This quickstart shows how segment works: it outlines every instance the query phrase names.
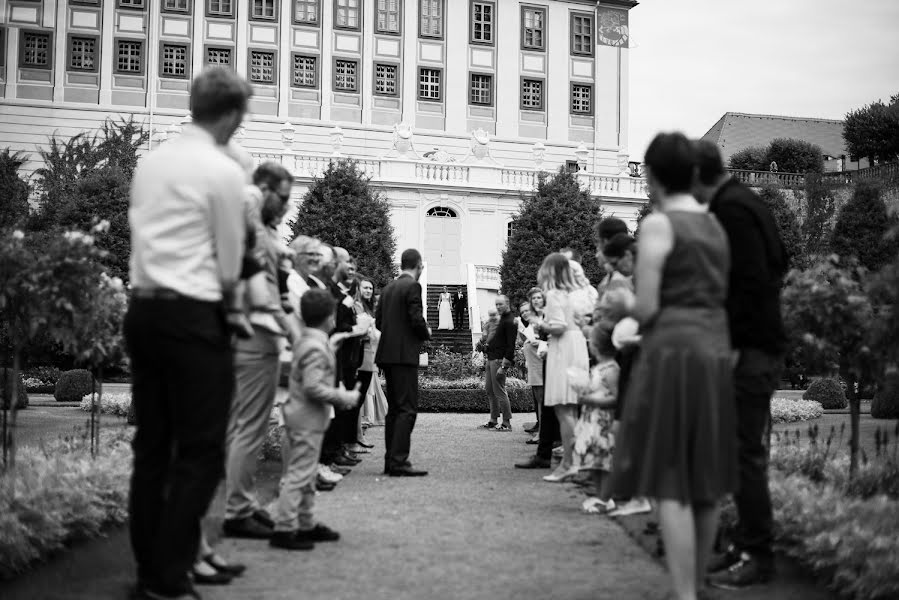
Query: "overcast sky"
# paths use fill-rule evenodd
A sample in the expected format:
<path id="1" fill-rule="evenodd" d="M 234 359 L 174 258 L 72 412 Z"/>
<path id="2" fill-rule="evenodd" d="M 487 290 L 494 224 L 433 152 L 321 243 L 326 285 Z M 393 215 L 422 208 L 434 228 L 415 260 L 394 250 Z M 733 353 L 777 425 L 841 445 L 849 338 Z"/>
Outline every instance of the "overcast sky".
<path id="1" fill-rule="evenodd" d="M 629 145 L 630 160 L 641 160 L 647 145 L 658 131 L 676 129 L 694 137 L 702 136 L 725 112 L 733 112 L 842 119 L 848 111 L 878 99 L 887 100 L 899 91 L 899 0 L 642 0 L 630 13 L 630 100 Z"/>

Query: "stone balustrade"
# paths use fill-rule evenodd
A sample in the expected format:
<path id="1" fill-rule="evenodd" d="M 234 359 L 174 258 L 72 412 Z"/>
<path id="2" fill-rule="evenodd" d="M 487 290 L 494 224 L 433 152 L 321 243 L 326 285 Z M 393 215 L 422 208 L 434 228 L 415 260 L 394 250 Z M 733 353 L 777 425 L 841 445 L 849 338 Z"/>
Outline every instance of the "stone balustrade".
<path id="1" fill-rule="evenodd" d="M 501 281 L 500 276 L 500 269 L 498 266 L 486 265 L 475 265 L 476 284 L 479 289 L 499 290 Z"/>

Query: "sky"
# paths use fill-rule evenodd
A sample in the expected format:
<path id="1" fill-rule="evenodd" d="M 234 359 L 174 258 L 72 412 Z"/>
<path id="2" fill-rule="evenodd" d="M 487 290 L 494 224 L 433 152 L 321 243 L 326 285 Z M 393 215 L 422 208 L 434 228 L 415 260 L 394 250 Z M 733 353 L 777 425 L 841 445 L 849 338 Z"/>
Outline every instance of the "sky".
<path id="1" fill-rule="evenodd" d="M 847 112 L 879 99 L 886 101 L 899 92 L 899 0 L 643 0 L 630 11 L 630 73 L 629 160 L 641 160 L 647 146 L 656 132 L 679 130 L 692 137 L 701 137 L 727 112 L 842 119 Z"/>

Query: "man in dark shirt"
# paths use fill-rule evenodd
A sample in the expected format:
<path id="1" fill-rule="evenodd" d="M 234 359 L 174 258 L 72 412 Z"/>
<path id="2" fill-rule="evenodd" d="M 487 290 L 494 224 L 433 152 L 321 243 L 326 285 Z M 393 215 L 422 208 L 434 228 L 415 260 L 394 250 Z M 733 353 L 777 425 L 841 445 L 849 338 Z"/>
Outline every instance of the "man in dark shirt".
<path id="1" fill-rule="evenodd" d="M 779 381 L 783 364 L 786 339 L 780 309 L 780 294 L 789 259 L 773 216 L 761 199 L 751 190 L 726 173 L 717 147 L 710 142 L 698 141 L 696 147 L 700 169 L 695 191 L 698 198 L 710 203 L 710 211 L 716 215 L 728 235 L 731 252 L 731 268 L 727 304 L 732 344 L 737 356 L 734 378 L 738 428 L 739 490 L 735 495 L 739 521 L 733 544 L 724 556 L 712 561 L 710 583 L 719 588 L 734 589 L 768 581 L 773 575 L 773 521 L 767 474 L 770 437 L 770 401 Z"/>
<path id="2" fill-rule="evenodd" d="M 517 337 L 517 326 L 511 311 L 508 298 L 503 295 L 499 295 L 495 302 L 499 318 L 495 333 L 487 342 L 487 367 L 486 390 L 490 405 L 490 420 L 484 427 L 498 431 L 511 431 L 511 407 L 506 388 L 506 375 L 505 370 L 513 364 Z M 502 423 L 496 423 L 502 413 Z"/>

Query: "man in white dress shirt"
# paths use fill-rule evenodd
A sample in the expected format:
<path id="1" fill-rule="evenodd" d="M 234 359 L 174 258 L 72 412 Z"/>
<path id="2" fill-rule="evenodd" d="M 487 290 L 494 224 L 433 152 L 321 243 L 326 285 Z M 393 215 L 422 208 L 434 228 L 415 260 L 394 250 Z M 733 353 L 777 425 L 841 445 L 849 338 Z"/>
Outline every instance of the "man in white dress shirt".
<path id="1" fill-rule="evenodd" d="M 222 149 L 242 121 L 252 89 L 244 80 L 228 69 L 214 68 L 203 71 L 192 83 L 190 100 L 193 123 L 175 140 L 161 146 L 139 161 L 132 183 L 129 215 L 132 251 L 130 265 L 132 296 L 123 328 L 132 368 L 132 392 L 137 428 L 133 442 L 134 462 L 129 502 L 131 542 L 138 568 L 138 594 L 145 598 L 175 598 L 198 597 L 188 576 L 198 552 L 200 522 L 224 473 L 224 443 L 234 382 L 233 357 L 225 312 L 238 279 L 245 242 L 244 199 L 245 173 Z"/>

